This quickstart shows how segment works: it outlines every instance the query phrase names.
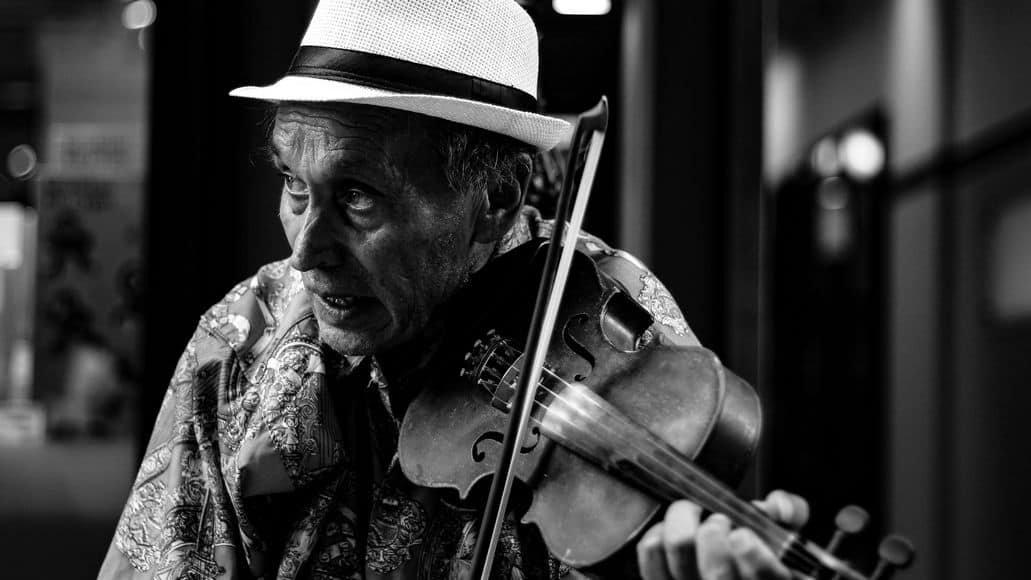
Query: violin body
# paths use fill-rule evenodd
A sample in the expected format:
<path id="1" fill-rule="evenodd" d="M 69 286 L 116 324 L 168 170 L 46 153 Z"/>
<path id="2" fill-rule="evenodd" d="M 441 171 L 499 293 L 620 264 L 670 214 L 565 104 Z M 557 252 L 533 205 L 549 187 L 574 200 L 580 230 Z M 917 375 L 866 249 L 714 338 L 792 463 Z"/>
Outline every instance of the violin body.
<path id="1" fill-rule="evenodd" d="M 514 477 L 532 490 L 532 501 L 522 520 L 536 524 L 551 552 L 570 566 L 581 567 L 596 565 L 629 544 L 658 516 L 670 494 L 650 489 L 647 464 L 658 459 L 644 446 L 634 446 L 640 434 L 612 418 L 614 409 L 726 483 L 736 486 L 748 465 L 759 440 L 761 415 L 758 397 L 746 383 L 722 367 L 716 356 L 705 348 L 674 346 L 653 330 L 653 317 L 584 254 L 575 254 L 547 358 L 530 429 L 519 450 Z M 535 240 L 492 261 L 452 303 L 448 319 L 462 321 L 450 328 L 431 383 L 425 386 L 407 410 L 399 434 L 399 460 L 408 479 L 421 486 L 454 488 L 464 497 L 495 472 L 508 418 L 506 408 L 521 368 L 523 346 L 544 261 L 545 240 Z"/>

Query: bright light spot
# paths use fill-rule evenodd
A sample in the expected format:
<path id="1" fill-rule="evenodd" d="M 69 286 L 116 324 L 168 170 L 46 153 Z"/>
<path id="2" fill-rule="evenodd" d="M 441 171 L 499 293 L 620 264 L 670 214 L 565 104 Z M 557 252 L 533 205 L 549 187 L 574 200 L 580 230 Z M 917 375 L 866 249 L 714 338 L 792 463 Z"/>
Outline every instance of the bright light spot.
<path id="1" fill-rule="evenodd" d="M 125 27 L 131 30 L 135 30 L 145 28 L 151 25 L 154 21 L 156 17 L 156 6 L 152 0 L 135 0 L 125 5 L 123 9 L 122 18 L 122 22 Z"/>
<path id="2" fill-rule="evenodd" d="M 23 259 L 23 244 L 24 240 L 23 227 L 25 211 L 21 205 L 13 202 L 1 202 L 0 207 L 0 269 L 16 269 L 20 267 Z"/>
<path id="3" fill-rule="evenodd" d="M 611 9 L 611 0 L 553 0 L 553 8 L 557 13 L 565 15 L 603 15 L 609 13 Z"/>
<path id="4" fill-rule="evenodd" d="M 772 57 L 767 63 L 765 76 L 764 121 L 765 126 L 763 150 L 764 172 L 768 181 L 772 183 L 778 182 L 793 169 L 800 151 L 800 132 L 803 125 L 804 109 L 803 72 L 800 58 L 794 53 L 778 46 Z"/>
<path id="5" fill-rule="evenodd" d="M 885 150 L 883 144 L 873 135 L 869 131 L 860 129 L 851 131 L 844 136 L 840 142 L 838 154 L 845 170 L 852 178 L 863 181 L 875 178 L 885 167 Z"/>
<path id="6" fill-rule="evenodd" d="M 10 175 L 16 179 L 25 180 L 30 178 L 34 175 L 37 165 L 37 156 L 35 151 L 30 145 L 24 144 L 20 144 L 11 149 L 7 156 L 7 168 Z"/>
<path id="7" fill-rule="evenodd" d="M 833 138 L 829 137 L 825 137 L 816 144 L 811 153 L 810 158 L 810 163 L 813 170 L 816 174 L 822 177 L 830 177 L 837 174 L 840 169 L 840 164 L 838 148 Z"/>

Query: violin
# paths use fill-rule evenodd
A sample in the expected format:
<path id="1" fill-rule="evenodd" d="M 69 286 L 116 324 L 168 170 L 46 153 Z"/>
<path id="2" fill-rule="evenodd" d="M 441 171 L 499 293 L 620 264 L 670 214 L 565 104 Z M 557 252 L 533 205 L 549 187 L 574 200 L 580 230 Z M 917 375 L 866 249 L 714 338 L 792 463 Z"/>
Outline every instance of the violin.
<path id="1" fill-rule="evenodd" d="M 839 532 L 826 550 L 782 527 L 733 492 L 756 450 L 761 430 L 761 408 L 756 393 L 705 348 L 674 346 L 653 330 L 653 317 L 574 245 L 584 208 L 577 207 L 560 243 L 561 219 L 551 240 L 537 239 L 492 260 L 450 304 L 449 319 L 453 323 L 436 358 L 436 378 L 410 402 L 399 431 L 398 458 L 405 475 L 418 486 L 455 489 L 465 499 L 479 482 L 493 478 L 473 565 L 487 579 L 498 529 L 515 479 L 533 493 L 522 521 L 535 524 L 551 553 L 571 567 L 600 569 L 634 543 L 668 503 L 685 497 L 754 531 L 798 578 L 839 578 L 851 580 L 883 580 L 912 561 L 913 549 L 906 539 L 891 535 L 880 546 L 881 563 L 870 577 L 833 555 L 845 533 L 856 532 L 865 525 L 865 511 L 849 507 L 839 515 Z M 604 100 L 598 110 L 584 115 L 578 126 L 558 216 L 567 216 L 571 175 L 587 176 L 598 157 L 584 135 L 604 130 Z M 580 192 L 589 185 L 590 177 L 581 177 Z"/>

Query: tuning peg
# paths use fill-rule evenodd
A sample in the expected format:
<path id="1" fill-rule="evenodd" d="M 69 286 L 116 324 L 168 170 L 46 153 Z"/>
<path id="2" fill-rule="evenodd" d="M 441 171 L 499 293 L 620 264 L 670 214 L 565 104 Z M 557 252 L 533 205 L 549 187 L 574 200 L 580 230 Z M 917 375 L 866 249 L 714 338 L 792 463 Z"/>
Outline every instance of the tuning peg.
<path id="1" fill-rule="evenodd" d="M 870 580 L 889 580 L 896 570 L 906 568 L 911 565 L 915 555 L 915 551 L 910 541 L 902 536 L 892 534 L 885 538 L 881 543 L 878 549 L 878 553 L 880 560 Z"/>
<path id="2" fill-rule="evenodd" d="M 856 534 L 863 530 L 867 526 L 869 519 L 869 514 L 862 508 L 854 505 L 850 505 L 841 509 L 838 513 L 835 519 L 836 530 L 826 549 L 833 554 L 837 552 L 846 536 Z"/>
<path id="3" fill-rule="evenodd" d="M 854 505 L 850 505 L 841 509 L 838 513 L 835 519 L 836 530 L 826 549 L 828 553 L 835 554 L 840 548 L 842 543 L 846 536 L 857 534 L 867 527 L 869 519 L 869 514 L 862 508 Z M 841 580 L 842 577 L 836 573 L 831 580 Z"/>

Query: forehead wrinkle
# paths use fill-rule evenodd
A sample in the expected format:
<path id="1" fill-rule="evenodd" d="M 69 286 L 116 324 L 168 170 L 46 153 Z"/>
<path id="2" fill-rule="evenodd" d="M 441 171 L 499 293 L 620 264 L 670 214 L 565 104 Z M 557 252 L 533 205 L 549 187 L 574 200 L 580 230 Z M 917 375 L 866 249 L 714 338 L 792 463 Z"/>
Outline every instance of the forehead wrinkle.
<path id="1" fill-rule="evenodd" d="M 328 128 L 333 125 L 338 125 L 345 128 L 355 128 L 364 125 L 371 125 L 370 130 L 384 130 L 384 126 L 401 118 L 395 114 L 401 111 L 393 111 L 388 115 L 388 109 L 382 109 L 374 107 L 364 107 L 360 109 L 352 109 L 345 107 L 306 107 L 293 107 L 279 108 L 276 115 L 276 121 L 280 123 L 299 123 L 311 125 L 318 125 Z"/>
<path id="2" fill-rule="evenodd" d="M 292 124 L 296 123 L 317 126 L 330 130 L 335 125 L 346 130 L 350 129 L 367 130 L 375 132 L 383 132 L 392 121 L 396 121 L 398 117 L 387 114 L 385 109 L 381 111 L 373 107 L 361 109 L 361 115 L 348 115 L 345 109 L 329 109 L 325 108 L 300 110 L 292 109 L 285 111 L 281 109 L 277 115 L 277 122 L 281 121 L 285 124 Z"/>
<path id="3" fill-rule="evenodd" d="M 311 164 L 320 160 L 325 162 L 318 170 L 324 179 L 332 178 L 335 172 L 360 174 L 370 169 L 375 173 L 381 175 L 386 183 L 400 189 L 407 183 L 405 168 L 397 162 L 389 149 L 383 145 L 382 140 L 375 138 L 373 134 L 351 134 L 339 136 L 326 131 L 306 131 L 306 123 L 297 121 L 297 127 L 286 127 L 274 133 L 273 159 L 280 159 L 279 163 L 288 166 L 295 165 L 294 161 Z M 295 171 L 300 168 L 292 167 Z"/>
<path id="4" fill-rule="evenodd" d="M 395 183 L 399 183 L 403 181 L 404 172 L 402 166 L 396 162 L 395 157 L 388 148 L 384 147 L 381 140 L 373 138 L 369 135 L 351 135 L 330 138 L 331 142 L 326 146 L 325 152 L 332 167 L 346 171 L 355 167 L 359 168 L 373 166 L 382 171 L 386 178 Z"/>
<path id="5" fill-rule="evenodd" d="M 391 157 L 387 149 L 385 149 L 379 140 L 375 139 L 368 135 L 347 135 L 343 136 L 331 136 L 329 141 L 326 146 L 327 153 L 336 151 L 345 152 L 355 152 L 366 153 L 370 150 L 374 150 L 383 157 Z"/>
<path id="6" fill-rule="evenodd" d="M 382 145 L 381 140 L 372 137 L 377 133 L 376 128 L 361 124 L 336 123 L 350 130 L 341 135 L 331 130 L 321 131 L 307 131 L 312 126 L 329 129 L 328 123 L 309 123 L 306 119 L 278 123 L 272 135 L 272 147 L 275 154 L 296 149 L 299 145 L 303 148 L 302 154 L 312 155 L 320 149 L 327 153 L 337 151 L 356 151 L 366 153 L 373 151 L 382 157 L 391 158 L 390 152 Z"/>
<path id="7" fill-rule="evenodd" d="M 278 110 L 273 136 L 276 145 L 288 150 L 295 149 L 299 139 L 304 141 L 305 158 L 319 150 L 316 143 L 324 146 L 322 154 L 337 153 L 329 161 L 331 165 L 346 169 L 363 163 L 378 170 L 400 190 L 416 193 L 408 163 L 411 156 L 434 143 L 425 141 L 436 129 L 436 125 L 424 121 L 420 116 L 396 110 L 369 106 L 345 106 L 328 107 L 290 106 Z M 313 133 L 318 133 L 318 138 L 308 138 Z"/>

